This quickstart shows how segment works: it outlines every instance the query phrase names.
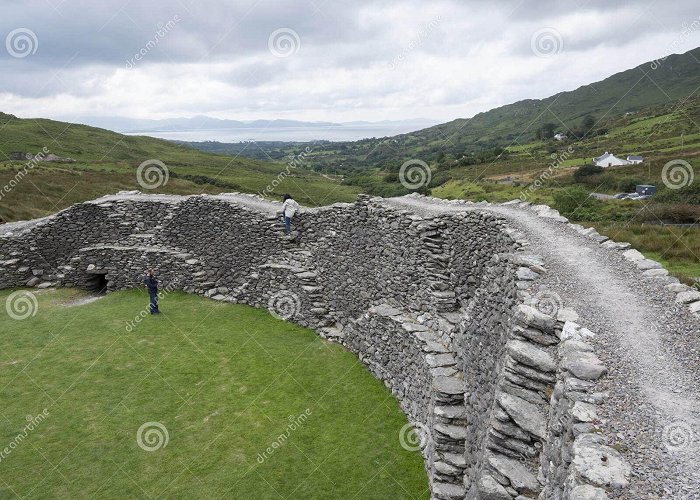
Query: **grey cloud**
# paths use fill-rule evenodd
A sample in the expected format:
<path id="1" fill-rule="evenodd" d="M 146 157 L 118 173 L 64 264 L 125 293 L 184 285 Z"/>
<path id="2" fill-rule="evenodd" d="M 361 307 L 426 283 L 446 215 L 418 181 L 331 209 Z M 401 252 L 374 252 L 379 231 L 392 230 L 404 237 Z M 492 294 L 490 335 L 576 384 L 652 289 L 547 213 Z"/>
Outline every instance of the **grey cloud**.
<path id="1" fill-rule="evenodd" d="M 299 33 L 302 43 L 315 44 L 336 43 L 341 40 L 350 40 L 363 34 L 355 16 L 356 10 L 365 2 L 345 3 L 329 5 L 319 1 L 320 10 L 316 10 L 311 2 L 217 2 L 212 0 L 193 2 L 188 7 L 184 2 L 160 0 L 145 2 L 110 0 L 88 5 L 74 0 L 66 0 L 53 12 L 45 2 L 29 2 L 25 4 L 13 4 L 4 11 L 0 26 L 0 32 L 7 33 L 16 27 L 25 26 L 36 32 L 41 48 L 35 56 L 36 60 L 48 65 L 54 65 L 77 53 L 73 65 L 87 64 L 96 62 L 119 63 L 140 50 L 162 27 L 176 18 L 180 20 L 159 42 L 149 59 L 155 61 L 195 62 L 204 59 L 215 59 L 239 56 L 246 53 L 267 51 L 268 38 L 271 32 L 280 27 L 290 27 Z"/>
<path id="2" fill-rule="evenodd" d="M 89 78 L 89 74 L 84 71 L 61 72 L 56 69 L 40 64 L 33 63 L 29 60 L 23 60 L 19 70 L 17 62 L 4 60 L 0 60 L 0 73 L 3 77 L 0 87 L 0 92 L 8 92 L 13 94 L 29 96 L 33 98 L 42 98 L 61 93 L 67 93 L 77 97 L 87 97 L 100 95 L 104 90 L 97 80 Z M 109 70 L 109 68 L 102 68 L 102 70 Z"/>
<path id="3" fill-rule="evenodd" d="M 536 93 L 563 90 L 584 80 L 575 66 L 593 51 L 626 49 L 638 59 L 651 60 L 664 54 L 640 54 L 642 46 L 649 50 L 649 38 L 663 33 L 669 39 L 700 14 L 696 2 L 690 0 L 668 3 L 563 0 L 536 2 L 508 0 L 499 3 L 484 0 L 420 2 L 416 0 L 289 0 L 285 1 L 143 0 L 64 0 L 3 1 L 0 23 L 0 96 L 9 94 L 28 107 L 33 99 L 55 98 L 59 108 L 62 93 L 88 101 L 120 102 L 133 88 L 131 105 L 144 112 L 193 113 L 221 111 L 232 114 L 254 111 L 303 115 L 308 109 L 367 110 L 371 113 L 379 106 L 391 107 L 392 100 L 409 107 L 423 102 L 466 115 L 469 103 L 491 103 L 528 97 Z M 561 28 L 564 48 L 558 59 L 557 81 L 542 82 L 544 68 L 512 70 L 508 68 L 535 59 L 531 46 L 531 35 L 538 27 Z M 19 27 L 32 28 L 40 42 L 37 53 L 25 58 L 12 58 L 1 44 L 8 32 Z M 292 58 L 277 58 L 267 49 L 270 33 L 285 26 L 297 31 L 302 47 Z M 159 89 L 180 87 L 196 79 L 191 95 L 164 96 Z M 583 25 L 571 27 L 571 18 L 580 14 L 610 28 L 598 30 Z M 628 68 L 627 61 L 609 61 L 601 71 L 619 71 Z M 135 69 L 125 77 L 120 74 L 138 53 Z M 489 71 L 503 76 L 490 79 Z"/>
<path id="4" fill-rule="evenodd" d="M 279 67 L 272 62 L 264 62 L 260 62 L 243 64 L 229 71 L 217 78 L 218 81 L 231 84 L 243 88 L 254 88 L 273 81 L 278 78 L 283 78 L 279 71 Z"/>

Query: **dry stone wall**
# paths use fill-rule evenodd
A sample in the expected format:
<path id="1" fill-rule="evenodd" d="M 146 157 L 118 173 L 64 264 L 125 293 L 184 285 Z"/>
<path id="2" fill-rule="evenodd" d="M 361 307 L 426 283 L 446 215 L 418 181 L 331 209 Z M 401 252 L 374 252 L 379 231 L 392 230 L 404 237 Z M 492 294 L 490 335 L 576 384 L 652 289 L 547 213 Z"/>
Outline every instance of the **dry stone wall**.
<path id="1" fill-rule="evenodd" d="M 244 303 L 270 309 L 275 315 L 314 329 L 323 337 L 346 346 L 394 393 L 414 430 L 415 445 L 424 457 L 434 499 L 605 498 L 606 490 L 625 486 L 625 468 L 614 477 L 602 477 L 596 458 L 602 451 L 611 462 L 620 461 L 614 450 L 602 449 L 594 436 L 595 404 L 603 398 L 595 392 L 595 379 L 605 373 L 584 342 L 585 332 L 569 318 L 553 318 L 526 304 L 527 293 L 536 277 L 546 271 L 544 261 L 524 251 L 525 241 L 499 217 L 477 210 L 451 211 L 428 217 L 395 207 L 381 199 L 359 196 L 357 202 L 304 210 L 295 218 L 296 238 L 284 238 L 276 211 L 280 206 L 240 194 L 181 197 L 128 192 L 83 203 L 41 220 L 0 226 L 0 288 L 66 286 L 89 288 L 100 275 L 110 291 L 140 287 L 145 268 L 157 267 L 162 285 L 228 302 Z"/>

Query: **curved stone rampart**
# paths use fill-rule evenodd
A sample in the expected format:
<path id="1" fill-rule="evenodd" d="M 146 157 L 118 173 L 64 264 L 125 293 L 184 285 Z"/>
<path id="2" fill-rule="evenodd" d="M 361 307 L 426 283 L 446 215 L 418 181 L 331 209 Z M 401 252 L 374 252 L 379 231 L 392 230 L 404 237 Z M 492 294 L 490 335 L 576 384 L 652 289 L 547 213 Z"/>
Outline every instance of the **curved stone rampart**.
<path id="1" fill-rule="evenodd" d="M 140 287 L 144 268 L 157 267 L 162 285 L 208 296 L 214 300 L 244 303 L 266 308 L 286 319 L 316 329 L 324 338 L 344 344 L 392 391 L 417 432 L 434 498 L 529 498 L 567 495 L 579 485 L 569 475 L 571 436 L 581 409 L 568 404 L 567 391 L 591 392 L 592 383 L 572 376 L 570 364 L 584 358 L 594 364 L 588 349 L 579 344 L 560 345 L 563 332 L 576 328 L 527 306 L 525 289 L 545 269 L 543 261 L 523 251 L 526 242 L 498 216 L 476 209 L 421 215 L 378 198 L 359 196 L 357 202 L 303 210 L 295 221 L 299 236 L 291 240 L 284 237 L 276 213 L 278 206 L 247 195 L 192 196 L 184 197 L 127 193 L 83 203 L 38 221 L 4 225 L 0 230 L 0 288 L 27 286 L 89 286 L 96 274 L 105 276 L 108 291 Z"/>

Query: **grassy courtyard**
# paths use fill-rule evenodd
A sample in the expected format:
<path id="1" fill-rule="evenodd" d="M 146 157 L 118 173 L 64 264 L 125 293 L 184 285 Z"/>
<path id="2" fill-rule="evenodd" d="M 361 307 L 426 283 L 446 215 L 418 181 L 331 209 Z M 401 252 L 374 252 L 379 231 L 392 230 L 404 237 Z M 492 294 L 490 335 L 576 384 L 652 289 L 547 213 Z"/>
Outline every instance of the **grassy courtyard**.
<path id="1" fill-rule="evenodd" d="M 4 498 L 429 498 L 421 454 L 402 449 L 398 433 L 407 420 L 384 384 L 373 378 L 352 353 L 320 339 L 313 331 L 273 318 L 267 312 L 240 305 L 223 304 L 183 293 L 171 293 L 161 303 L 161 316 L 139 315 L 147 306 L 147 295 L 142 291 L 117 292 L 85 305 L 75 302 L 85 296 L 76 290 L 44 290 L 22 297 L 1 290 L 0 407 L 0 452 L 0 496 Z M 20 309 L 22 298 L 30 309 Z"/>

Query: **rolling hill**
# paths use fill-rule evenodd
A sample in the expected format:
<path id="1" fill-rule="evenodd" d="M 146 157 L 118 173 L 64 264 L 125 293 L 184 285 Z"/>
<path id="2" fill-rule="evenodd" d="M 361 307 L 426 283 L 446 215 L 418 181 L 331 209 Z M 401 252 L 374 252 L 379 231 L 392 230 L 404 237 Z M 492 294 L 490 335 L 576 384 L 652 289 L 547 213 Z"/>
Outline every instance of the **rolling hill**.
<path id="1" fill-rule="evenodd" d="M 625 114 L 680 101 L 696 96 L 700 83 L 700 47 L 683 54 L 669 56 L 666 60 L 649 62 L 571 91 L 562 92 L 541 100 L 527 99 L 480 113 L 469 119 L 458 119 L 414 132 L 391 137 L 366 139 L 361 141 L 336 143 L 318 142 L 313 144 L 313 168 L 328 172 L 347 173 L 361 169 L 377 167 L 394 172 L 406 159 L 415 158 L 430 162 L 446 157 L 459 158 L 465 155 L 495 152 L 494 157 L 504 148 L 532 143 L 536 130 L 551 122 L 555 130 L 582 135 L 582 124 L 587 115 L 593 118 L 593 133 L 604 132 L 607 126 Z M 271 158 L 282 158 L 291 146 L 278 143 L 258 143 Z M 223 145 L 217 145 L 217 151 L 247 156 L 240 145 L 231 144 L 228 149 Z"/>
<path id="2" fill-rule="evenodd" d="M 157 193 L 190 194 L 238 191 L 257 193 L 265 191 L 268 186 L 273 187 L 264 193 L 273 199 L 288 191 L 303 204 L 318 205 L 336 201 L 350 201 L 354 198 L 358 188 L 339 185 L 339 180 L 313 172 L 301 166 L 290 171 L 279 184 L 271 185 L 286 168 L 278 164 L 202 152 L 190 147 L 164 140 L 141 136 L 127 136 L 103 129 L 82 125 L 44 119 L 24 119 L 8 114 L 0 113 L 0 222 L 38 217 L 55 212 L 72 204 L 121 190 L 139 190 Z M 138 182 L 137 169 L 146 160 L 158 160 L 167 166 L 167 181 L 146 188 Z M 24 160 L 13 160 L 13 153 L 36 154 L 43 150 L 62 158 L 71 158 L 72 162 L 43 162 L 33 163 Z"/>
<path id="3" fill-rule="evenodd" d="M 562 92 L 541 100 L 524 100 L 479 114 L 470 119 L 460 119 L 396 138 L 399 145 L 409 144 L 434 154 L 448 150 L 453 153 L 461 153 L 480 147 L 504 146 L 530 142 L 536 129 L 546 123 L 551 122 L 564 132 L 578 128 L 586 115 L 594 116 L 597 126 L 603 126 L 607 121 L 627 112 L 635 112 L 647 107 L 687 98 L 695 93 L 700 85 L 700 47 L 681 55 L 672 55 L 655 70 L 651 69 L 653 63 L 647 63 L 611 76 L 602 81 L 583 86 L 573 91 Z M 450 142 L 455 144 L 451 147 L 447 146 Z"/>

